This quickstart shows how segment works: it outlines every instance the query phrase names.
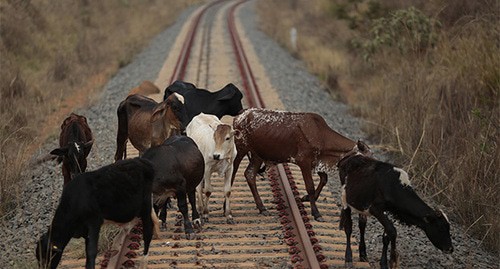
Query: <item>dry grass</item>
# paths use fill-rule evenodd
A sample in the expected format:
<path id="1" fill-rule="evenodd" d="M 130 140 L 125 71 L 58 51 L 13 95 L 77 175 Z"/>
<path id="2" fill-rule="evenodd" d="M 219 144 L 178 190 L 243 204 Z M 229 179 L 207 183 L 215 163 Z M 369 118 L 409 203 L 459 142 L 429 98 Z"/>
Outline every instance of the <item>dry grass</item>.
<path id="1" fill-rule="evenodd" d="M 368 1 L 294 1 L 260 1 L 258 5 L 263 29 L 287 47 L 288 38 L 285 34 L 291 25 L 299 25 L 299 42 L 297 56 L 307 62 L 312 71 L 324 78 L 325 84 L 341 86 L 335 95 L 340 95 L 353 107 L 353 111 L 370 122 L 365 128 L 370 136 L 392 152 L 395 162 L 409 171 L 417 188 L 452 212 L 455 220 L 463 224 L 471 234 L 483 241 L 489 249 L 498 252 L 500 244 L 499 194 L 500 140 L 499 132 L 500 56 L 498 44 L 500 31 L 498 2 L 485 0 L 477 2 L 471 1 L 380 1 L 382 5 L 376 6 Z M 397 9 L 405 9 L 411 6 L 419 8 L 427 15 L 440 21 L 440 27 L 433 28 L 438 39 L 432 44 L 411 48 L 402 54 L 404 42 L 391 40 L 400 47 L 379 44 L 368 61 L 363 61 L 363 50 L 352 46 L 354 40 L 368 40 L 374 37 L 369 34 L 373 21 Z M 282 17 L 293 18 L 282 22 Z M 336 78 L 333 83 L 327 79 Z"/>
<path id="2" fill-rule="evenodd" d="M 91 103 L 108 78 L 122 66 L 126 65 L 139 50 L 147 44 L 152 37 L 173 22 L 182 9 L 198 1 L 125 0 L 93 1 L 6 0 L 0 2 L 0 190 L 0 217 L 8 216 L 7 213 L 15 208 L 17 195 L 22 186 L 20 174 L 28 159 L 43 141 L 51 135 L 55 135 L 62 120 L 69 112 L 78 107 L 83 107 Z"/>

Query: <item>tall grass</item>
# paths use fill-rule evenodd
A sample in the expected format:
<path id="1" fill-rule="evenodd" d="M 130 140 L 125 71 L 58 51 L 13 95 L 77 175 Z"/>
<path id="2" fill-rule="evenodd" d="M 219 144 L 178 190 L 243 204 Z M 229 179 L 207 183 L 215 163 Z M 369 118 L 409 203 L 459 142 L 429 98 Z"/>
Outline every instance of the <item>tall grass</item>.
<path id="1" fill-rule="evenodd" d="M 347 66 L 334 69 L 312 70 L 316 73 L 334 72 L 324 77 L 337 77 L 341 82 L 339 91 L 352 106 L 353 110 L 369 122 L 365 128 L 370 136 L 392 152 L 393 162 L 405 167 L 413 177 L 414 184 L 428 196 L 452 211 L 453 219 L 463 224 L 471 234 L 482 241 L 490 249 L 498 253 L 500 244 L 499 193 L 500 142 L 499 127 L 500 54 L 499 48 L 500 32 L 498 1 L 426 1 L 379 1 L 309 1 L 310 7 L 303 1 L 295 0 L 293 9 L 291 2 L 273 1 L 259 1 L 263 29 L 286 45 L 286 38 L 275 33 L 286 31 L 290 24 L 301 25 L 302 31 L 307 30 L 308 19 L 294 16 L 295 12 L 323 18 L 321 25 L 345 25 L 339 28 L 343 34 L 332 34 L 330 40 L 314 43 L 308 51 L 334 50 L 347 60 Z M 310 65 L 323 66 L 321 54 L 311 58 L 307 52 L 300 50 L 295 53 Z M 317 39 L 319 31 L 301 32 L 299 28 L 299 36 L 309 40 Z M 298 19 L 285 25 L 279 22 L 282 15 Z M 274 19 L 268 19 L 267 10 L 271 6 L 274 13 Z M 319 12 L 314 6 L 324 7 Z"/>
<path id="2" fill-rule="evenodd" d="M 71 110 L 88 105 L 105 82 L 120 67 L 126 65 L 139 50 L 157 33 L 173 22 L 182 9 L 197 1 L 126 0 L 92 1 L 6 0 L 0 2 L 0 206 L 0 218 L 4 216 L 15 207 L 17 195 L 15 190 L 22 187 L 20 174 L 34 150 L 48 137 L 56 133 L 61 121 Z"/>

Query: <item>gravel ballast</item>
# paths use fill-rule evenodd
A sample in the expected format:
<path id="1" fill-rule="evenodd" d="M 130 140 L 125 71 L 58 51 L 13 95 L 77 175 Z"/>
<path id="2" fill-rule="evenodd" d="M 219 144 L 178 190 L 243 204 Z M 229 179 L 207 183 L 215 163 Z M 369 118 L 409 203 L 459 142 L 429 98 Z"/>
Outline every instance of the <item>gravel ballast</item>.
<path id="1" fill-rule="evenodd" d="M 281 99 L 287 110 L 315 112 L 323 116 L 332 128 L 349 137 L 356 139 L 365 137 L 360 128 L 362 121 L 351 116 L 347 105 L 334 101 L 320 86 L 319 80 L 307 72 L 304 65 L 258 29 L 253 1 L 242 6 L 239 15 L 256 52 L 266 70 L 273 87 L 277 89 Z M 124 99 L 129 90 L 144 80 L 154 81 L 183 23 L 195 8 L 191 8 L 181 14 L 175 24 L 153 39 L 149 46 L 136 56 L 130 64 L 123 68 L 106 84 L 98 101 L 88 108 L 79 110 L 75 112 L 86 116 L 96 140 L 89 157 L 89 171 L 104 165 L 112 163 L 115 150 L 117 122 L 116 117 L 116 108 L 120 101 Z M 23 176 L 27 187 L 23 190 L 21 201 L 16 211 L 6 217 L 0 232 L 0 247 L 4 251 L 0 258 L 0 268 L 15 268 L 35 259 L 34 254 L 35 242 L 46 229 L 50 222 L 62 190 L 62 177 L 60 165 L 56 165 L 52 161 L 29 167 Z M 452 232 L 455 251 L 450 255 L 444 254 L 433 246 L 422 231 L 415 228 L 396 224 L 401 268 L 499 268 L 499 258 L 481 248 L 479 241 L 469 238 L 463 228 L 453 222 L 453 216 L 450 216 L 452 221 Z M 367 229 L 367 248 L 369 260 L 378 266 L 382 245 L 382 226 L 370 218 Z M 44 155 L 59 145 L 55 136 L 42 147 L 34 159 Z M 338 193 L 339 185 L 338 178 L 334 177 L 328 183 L 328 187 Z M 357 225 L 353 225 L 356 237 Z M 357 246 L 352 249 L 357 252 Z"/>

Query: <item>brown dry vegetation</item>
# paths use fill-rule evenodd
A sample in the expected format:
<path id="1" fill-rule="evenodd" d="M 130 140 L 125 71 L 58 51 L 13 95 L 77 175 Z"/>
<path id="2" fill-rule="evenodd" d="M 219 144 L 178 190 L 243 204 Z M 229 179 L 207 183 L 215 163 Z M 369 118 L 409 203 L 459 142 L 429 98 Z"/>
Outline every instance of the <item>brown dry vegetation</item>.
<path id="1" fill-rule="evenodd" d="M 258 6 L 263 30 L 291 50 L 289 31 L 292 26 L 298 29 L 298 43 L 295 55 L 306 62 L 311 71 L 319 75 L 334 97 L 343 99 L 351 105 L 355 113 L 365 118 L 368 123 L 365 127 L 368 134 L 393 156 L 393 162 L 406 168 L 413 177 L 414 185 L 428 198 L 432 198 L 452 211 L 455 220 L 463 224 L 470 234 L 483 241 L 489 249 L 498 252 L 500 245 L 499 191 L 500 143 L 499 129 L 500 49 L 500 3 L 494 0 L 470 1 L 465 0 L 457 1 L 436 0 L 430 1 L 409 0 L 405 1 L 321 0 L 297 0 L 275 1 L 259 1 Z"/>
<path id="2" fill-rule="evenodd" d="M 55 135 L 62 119 L 76 107 L 83 107 L 90 104 L 107 79 L 120 67 L 126 65 L 139 50 L 147 44 L 152 37 L 173 22 L 182 9 L 198 1 L 124 0 L 97 1 L 91 0 L 69 1 L 33 0 L 1 0 L 0 5 L 0 218 L 15 207 L 16 198 L 21 187 L 20 174 L 29 157 L 48 136 Z"/>

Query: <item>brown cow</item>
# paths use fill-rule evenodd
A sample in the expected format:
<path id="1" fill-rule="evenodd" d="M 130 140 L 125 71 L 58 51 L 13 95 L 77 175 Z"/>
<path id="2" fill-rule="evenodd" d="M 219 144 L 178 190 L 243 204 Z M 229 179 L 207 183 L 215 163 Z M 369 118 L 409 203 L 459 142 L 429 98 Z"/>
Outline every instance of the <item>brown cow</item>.
<path id="1" fill-rule="evenodd" d="M 297 164 L 301 169 L 307 192 L 303 200 L 310 200 L 312 213 L 316 220 L 323 221 L 315 203 L 328 179 L 327 174 L 335 171 L 337 162 L 347 153 L 357 151 L 367 155 L 371 153 L 369 147 L 361 141 L 356 142 L 339 134 L 330 128 L 322 117 L 313 113 L 299 113 L 252 108 L 246 110 L 241 114 L 235 117 L 233 124 L 235 132 L 241 133 L 234 137 L 237 150 L 232 177 L 233 182 L 241 160 L 245 155 L 249 155 L 249 164 L 245 171 L 245 177 L 254 197 L 258 209 L 262 214 L 266 210 L 258 193 L 256 187 L 255 177 L 262 163 L 284 163 L 289 162 Z M 312 175 L 313 170 L 317 172 L 320 178 L 319 184 L 315 191 Z"/>
<path id="2" fill-rule="evenodd" d="M 134 147 L 139 151 L 140 157 L 143 152 L 152 146 L 159 145 L 174 133 L 179 133 L 184 132 L 187 120 L 187 116 L 184 104 L 184 100 L 182 96 L 178 94 L 174 94 L 164 101 L 159 103 L 150 98 L 136 94 L 129 96 L 123 101 L 120 104 L 117 111 L 118 119 L 117 146 L 115 157 L 115 161 L 126 157 L 126 142 L 129 138 Z"/>
<path id="3" fill-rule="evenodd" d="M 87 162 L 86 158 L 89 154 L 93 143 L 93 138 L 91 130 L 87 123 L 87 119 L 83 116 L 72 113 L 62 122 L 59 143 L 60 147 L 51 151 L 50 154 L 59 156 L 58 161 L 63 162 L 62 171 L 64 178 L 64 186 L 76 175 L 85 172 L 87 166 Z"/>
<path id="4" fill-rule="evenodd" d="M 160 93 L 160 89 L 154 84 L 150 81 L 144 80 L 139 86 L 134 88 L 130 91 L 128 95 L 138 94 L 145 95 L 155 94 Z"/>

